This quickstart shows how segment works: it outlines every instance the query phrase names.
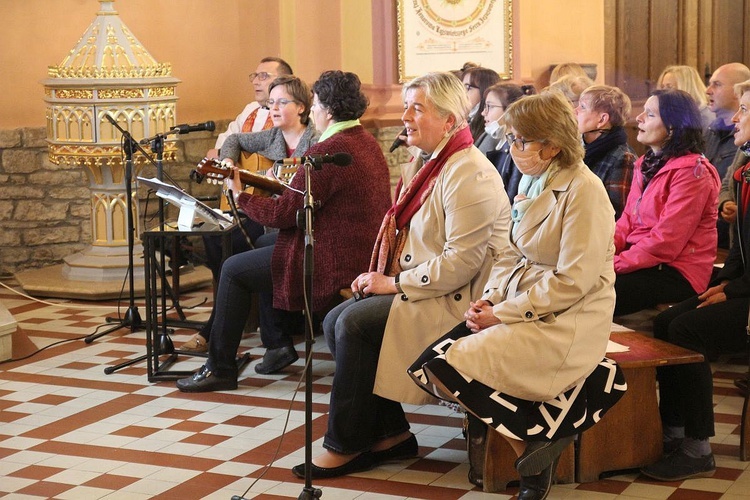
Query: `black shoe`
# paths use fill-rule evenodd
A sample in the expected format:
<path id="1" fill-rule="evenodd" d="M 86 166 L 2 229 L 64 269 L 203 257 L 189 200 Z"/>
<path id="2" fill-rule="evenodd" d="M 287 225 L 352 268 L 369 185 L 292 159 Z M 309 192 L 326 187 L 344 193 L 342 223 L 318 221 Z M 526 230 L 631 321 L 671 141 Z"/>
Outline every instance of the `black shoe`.
<path id="1" fill-rule="evenodd" d="M 353 473 L 369 470 L 376 464 L 372 453 L 368 452 L 364 452 L 348 462 L 338 467 L 326 468 L 311 464 L 311 479 L 323 479 L 337 477 Z M 292 472 L 299 478 L 305 478 L 305 463 L 293 467 Z"/>
<path id="2" fill-rule="evenodd" d="M 267 349 L 263 357 L 262 362 L 256 365 L 255 368 L 256 373 L 263 374 L 271 374 L 281 370 L 290 365 L 299 359 L 299 356 L 293 346 L 287 346 L 273 349 Z"/>
<path id="3" fill-rule="evenodd" d="M 558 461 L 556 457 L 551 464 L 540 473 L 536 475 L 527 476 L 521 475 L 519 489 L 517 496 L 517 500 L 544 500 L 548 495 L 554 481 L 555 473 Z"/>
<path id="4" fill-rule="evenodd" d="M 743 396 L 747 396 L 748 394 L 748 378 L 739 378 L 734 380 L 734 384 L 740 391 Z"/>
<path id="5" fill-rule="evenodd" d="M 466 413 L 464 424 L 464 432 L 467 442 L 467 449 L 469 461 L 468 481 L 478 487 L 483 488 L 483 477 L 487 439 L 487 433 L 492 432 L 485 423 L 471 413 Z"/>
<path id="6" fill-rule="evenodd" d="M 689 457 L 683 450 L 679 449 L 655 463 L 641 469 L 641 473 L 651 478 L 663 481 L 678 481 L 690 478 L 705 477 L 712 477 L 716 469 L 713 453 L 697 458 Z"/>
<path id="7" fill-rule="evenodd" d="M 574 436 L 569 436 L 551 441 L 533 441 L 528 443 L 524 452 L 515 462 L 515 467 L 519 472 L 521 476 L 532 476 L 540 474 L 543 471 L 554 461 L 558 458 L 564 449 L 574 440 Z"/>
<path id="8" fill-rule="evenodd" d="M 182 392 L 206 392 L 237 389 L 238 385 L 236 377 L 221 377 L 212 372 L 204 365 L 195 373 L 190 377 L 178 380 L 176 383 L 177 388 Z"/>
<path id="9" fill-rule="evenodd" d="M 411 434 L 409 438 L 385 450 L 371 452 L 375 462 L 377 463 L 400 460 L 416 457 L 418 453 L 418 443 L 415 435 Z"/>

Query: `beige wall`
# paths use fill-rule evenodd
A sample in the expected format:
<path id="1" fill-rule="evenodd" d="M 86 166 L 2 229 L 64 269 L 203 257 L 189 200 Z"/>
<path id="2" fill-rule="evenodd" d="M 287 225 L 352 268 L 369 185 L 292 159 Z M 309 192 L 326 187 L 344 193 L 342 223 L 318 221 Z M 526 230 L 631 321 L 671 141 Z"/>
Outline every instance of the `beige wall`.
<path id="1" fill-rule="evenodd" d="M 382 67 L 395 62 L 373 57 L 383 45 L 383 36 L 394 36 L 396 31 L 372 30 L 389 20 L 373 20 L 373 15 L 387 15 L 395 11 L 395 0 L 116 0 L 114 4 L 123 21 L 158 61 L 172 63 L 174 76 L 182 80 L 178 87 L 178 120 L 183 123 L 234 117 L 252 96 L 247 76 L 263 55 L 278 55 L 288 60 L 303 79 L 312 82 L 323 69 L 340 68 L 358 73 L 364 82 L 382 84 L 382 74 L 393 74 Z M 93 19 L 99 7 L 98 0 L 1 0 L 0 13 L 4 28 L 0 34 L 0 110 L 0 130 L 45 125 L 43 88 L 39 82 L 46 77 L 47 67 L 61 62 Z M 516 80 L 537 81 L 551 64 L 566 61 L 591 62 L 599 65 L 600 82 L 604 60 L 603 3 L 587 0 L 514 0 L 514 61 Z M 394 7 L 382 9 L 382 1 Z"/>

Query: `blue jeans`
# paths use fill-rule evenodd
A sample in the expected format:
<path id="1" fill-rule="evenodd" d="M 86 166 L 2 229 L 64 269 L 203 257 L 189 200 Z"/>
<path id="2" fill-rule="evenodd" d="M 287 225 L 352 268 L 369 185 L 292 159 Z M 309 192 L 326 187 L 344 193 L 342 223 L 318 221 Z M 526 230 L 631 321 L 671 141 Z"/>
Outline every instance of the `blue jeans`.
<path id="1" fill-rule="evenodd" d="M 249 313 L 252 293 L 259 293 L 259 306 L 260 326 L 265 347 L 269 349 L 293 344 L 291 336 L 282 331 L 280 326 L 283 322 L 280 318 L 285 312 L 273 308 L 273 290 L 271 264 L 277 233 L 260 236 L 256 243 L 256 248 L 233 256 L 226 260 L 222 267 L 212 315 L 204 328 L 209 334 L 209 357 L 206 365 L 220 377 L 237 377 L 236 354 Z"/>
<path id="2" fill-rule="evenodd" d="M 394 295 L 377 295 L 358 301 L 350 299 L 331 310 L 325 317 L 323 325 L 326 340 L 336 363 L 330 399 L 328 426 L 323 445 L 326 449 L 345 454 L 351 454 L 368 451 L 377 441 L 409 431 L 409 426 L 401 404 L 373 394 L 373 389 L 384 332 Z"/>

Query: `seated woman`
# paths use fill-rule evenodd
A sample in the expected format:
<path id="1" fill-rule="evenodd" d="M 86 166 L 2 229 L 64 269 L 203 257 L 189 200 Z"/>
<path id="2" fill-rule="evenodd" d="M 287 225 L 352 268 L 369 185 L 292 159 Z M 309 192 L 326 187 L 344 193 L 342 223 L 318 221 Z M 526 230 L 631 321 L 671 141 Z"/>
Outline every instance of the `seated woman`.
<path id="1" fill-rule="evenodd" d="M 510 131 L 514 161 L 523 175 L 520 192 L 514 204 L 510 246 L 506 258 L 497 260 L 481 300 L 472 303 L 464 315 L 465 321 L 430 346 L 410 368 L 410 374 L 418 386 L 440 398 L 455 402 L 507 439 L 519 457 L 515 464 L 522 477 L 517 499 L 544 499 L 549 492 L 559 455 L 577 434 L 592 426 L 623 394 L 627 385 L 617 364 L 604 357 L 609 338 L 614 300 L 613 242 L 614 224 L 613 211 L 601 182 L 582 162 L 583 154 L 573 112 L 568 102 L 557 92 L 547 92 L 519 100 L 508 108 L 504 119 Z"/>
<path id="2" fill-rule="evenodd" d="M 580 96 L 585 89 L 593 85 L 595 83 L 587 76 L 582 76 L 566 75 L 561 77 L 556 81 L 548 86 L 545 90 L 556 91 L 562 93 L 570 103 L 574 109 L 578 106 Z"/>
<path id="3" fill-rule="evenodd" d="M 747 348 L 748 307 L 750 295 L 750 266 L 747 260 L 750 250 L 750 186 L 746 180 L 750 172 L 750 163 L 746 155 L 744 165 L 736 170 L 733 183 L 740 205 L 736 222 L 738 231 L 724 265 L 708 289 L 670 308 L 657 316 L 654 321 L 654 333 L 656 337 L 701 353 L 707 359 L 702 363 L 697 363 L 658 368 L 660 407 L 664 436 L 664 458 L 642 469 L 643 474 L 658 480 L 676 481 L 694 477 L 711 477 L 715 470 L 715 463 L 709 440 L 715 433 L 713 407 L 711 359 L 721 352 L 740 352 Z M 735 91 L 740 98 L 740 107 L 732 119 L 735 124 L 734 144 L 750 157 L 750 80 L 735 85 Z"/>
<path id="4" fill-rule="evenodd" d="M 632 186 L 622 215 L 617 221 L 615 235 L 616 253 L 614 263 L 617 275 L 615 316 L 630 314 L 663 303 L 678 302 L 705 290 L 711 275 L 716 254 L 717 235 L 716 228 L 718 191 L 720 182 L 716 170 L 702 155 L 703 137 L 697 105 L 690 95 L 681 90 L 656 90 L 645 103 L 643 112 L 636 118 L 639 132 L 636 139 L 648 148 L 647 153 L 636 161 Z"/>
<path id="5" fill-rule="evenodd" d="M 715 114 L 708 106 L 708 102 L 706 94 L 706 85 L 695 67 L 686 65 L 670 65 L 665 68 L 660 75 L 657 81 L 657 89 L 673 89 L 682 90 L 691 95 L 698 105 L 700 110 L 702 127 L 703 131 L 707 131 L 709 126 L 716 118 Z"/>
<path id="6" fill-rule="evenodd" d="M 352 156 L 353 162 L 344 168 L 327 164 L 311 173 L 311 193 L 319 206 L 315 213 L 315 240 L 314 294 L 309 308 L 317 314 L 326 310 L 338 299 L 340 289 L 348 286 L 360 267 L 369 261 L 371 247 L 376 238 L 381 218 L 390 204 L 389 171 L 381 149 L 375 138 L 360 125 L 358 120 L 368 105 L 356 74 L 327 70 L 313 86 L 312 116 L 317 129 L 322 132 L 319 142 L 306 151 L 307 155 L 344 152 Z M 237 367 L 235 358 L 249 310 L 251 293 L 259 292 L 261 335 L 266 351 L 262 362 L 254 368 L 261 374 L 280 370 L 297 360 L 291 334 L 283 325 L 289 313 L 304 310 L 303 283 L 303 249 L 305 245 L 304 230 L 297 227 L 297 211 L 302 208 L 305 185 L 304 167 L 300 168 L 291 181 L 291 188 L 276 198 L 255 196 L 242 192 L 238 176 L 232 178 L 231 187 L 239 207 L 250 217 L 264 225 L 279 228 L 275 243 L 230 257 L 223 265 L 211 321 L 211 336 L 207 363 L 193 376 L 177 381 L 177 387 L 184 392 L 202 392 L 237 388 Z M 273 104 L 286 108 L 295 102 L 289 98 L 280 98 Z"/>
<path id="7" fill-rule="evenodd" d="M 476 67 L 467 69 L 463 74 L 462 79 L 471 106 L 468 118 L 469 126 L 471 133 L 476 145 L 484 130 L 485 121 L 482 113 L 485 105 L 485 93 L 488 88 L 501 80 L 496 71 L 488 68 Z"/>
<path id="8" fill-rule="evenodd" d="M 508 197 L 512 202 L 518 191 L 518 184 L 521 178 L 521 174 L 515 166 L 510 153 L 510 145 L 505 136 L 505 126 L 501 123 L 505 110 L 511 104 L 525 95 L 535 94 L 533 87 L 526 86 L 522 87 L 508 82 L 502 82 L 489 87 L 486 93 L 485 101 L 486 101 L 484 114 L 485 120 L 485 134 L 476 143 L 478 148 L 485 152 L 489 160 L 493 163 L 500 174 Z M 494 144 L 492 151 L 484 151 L 483 147 Z"/>
<path id="9" fill-rule="evenodd" d="M 615 219 L 619 218 L 623 210 L 632 181 L 633 167 L 636 157 L 633 151 L 627 144 L 627 135 L 624 126 L 630 114 L 631 104 L 629 97 L 618 88 L 604 85 L 597 85 L 586 88 L 580 96 L 576 114 L 579 131 L 582 135 L 585 151 L 584 162 L 603 182 L 615 211 Z"/>
<path id="10" fill-rule="evenodd" d="M 238 159 L 240 154 L 257 153 L 265 158 L 275 161 L 288 157 L 302 156 L 317 139 L 314 122 L 309 117 L 312 97 L 308 86 L 296 76 L 287 75 L 275 79 L 269 86 L 270 98 L 268 102 L 271 109 L 270 116 L 275 127 L 261 132 L 232 134 L 227 137 L 222 148 L 225 157 Z M 220 274 L 222 253 L 222 236 L 203 236 L 207 263 L 212 272 L 215 287 L 218 283 Z M 209 321 L 202 329 L 178 349 L 189 352 L 207 352 L 212 321 Z M 240 222 L 255 246 L 264 246 L 272 243 L 275 236 L 263 236 L 263 226 L 256 221 L 246 218 Z M 232 230 L 232 255 L 249 249 L 242 230 L 236 225 Z"/>
<path id="11" fill-rule="evenodd" d="M 507 198 L 501 195 L 501 181 L 494 168 L 474 145 L 466 120 L 469 104 L 462 83 L 452 73 L 430 73 L 406 83 L 402 91 L 407 142 L 414 154 L 413 162 L 403 166 L 395 203 L 385 216 L 374 250 L 369 272 L 361 274 L 351 284 L 353 292 L 365 297 L 359 300 L 351 299 L 333 309 L 324 320 L 324 332 L 336 365 L 330 398 L 328 425 L 323 444 L 325 453 L 315 458 L 311 467 L 313 478 L 333 477 L 368 469 L 381 462 L 415 456 L 418 448 L 415 436 L 411 434 L 401 403 L 423 404 L 433 399 L 409 382 L 406 370 L 413 359 L 442 332 L 459 320 L 472 295 L 480 293 L 494 259 L 507 244 L 510 210 Z M 303 464 L 293 467 L 294 475 L 305 477 Z"/>

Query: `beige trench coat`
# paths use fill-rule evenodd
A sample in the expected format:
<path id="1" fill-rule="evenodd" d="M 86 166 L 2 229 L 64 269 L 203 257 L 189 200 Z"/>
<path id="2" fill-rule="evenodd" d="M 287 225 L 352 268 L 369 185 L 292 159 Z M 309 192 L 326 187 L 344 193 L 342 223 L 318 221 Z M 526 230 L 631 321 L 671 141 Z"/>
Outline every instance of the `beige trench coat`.
<path id="1" fill-rule="evenodd" d="M 387 322 L 380 354 L 374 390 L 375 394 L 392 400 L 414 404 L 422 404 L 435 400 L 412 382 L 406 371 L 428 345 L 461 322 L 472 298 L 480 296 L 496 256 L 503 249 L 507 249 L 510 220 L 510 205 L 500 177 L 494 167 L 475 146 L 456 153 L 448 160 L 438 176 L 433 190 L 423 205 L 411 220 L 406 244 L 400 257 L 400 264 L 404 270 L 400 276 L 400 284 L 404 293 L 395 295 Z M 403 181 L 406 186 L 422 165 L 418 156 L 414 162 L 402 166 Z"/>
<path id="2" fill-rule="evenodd" d="M 484 296 L 494 304 L 493 312 L 503 323 L 459 340 L 448 350 L 446 359 L 457 370 L 500 392 L 531 401 L 545 401 L 553 398 L 592 372 L 605 355 L 615 302 L 613 257 L 614 213 L 602 183 L 582 162 L 569 168 L 563 168 L 528 209 L 512 236 L 511 249 L 515 252 L 517 264 L 511 268 L 495 266 Z"/>

